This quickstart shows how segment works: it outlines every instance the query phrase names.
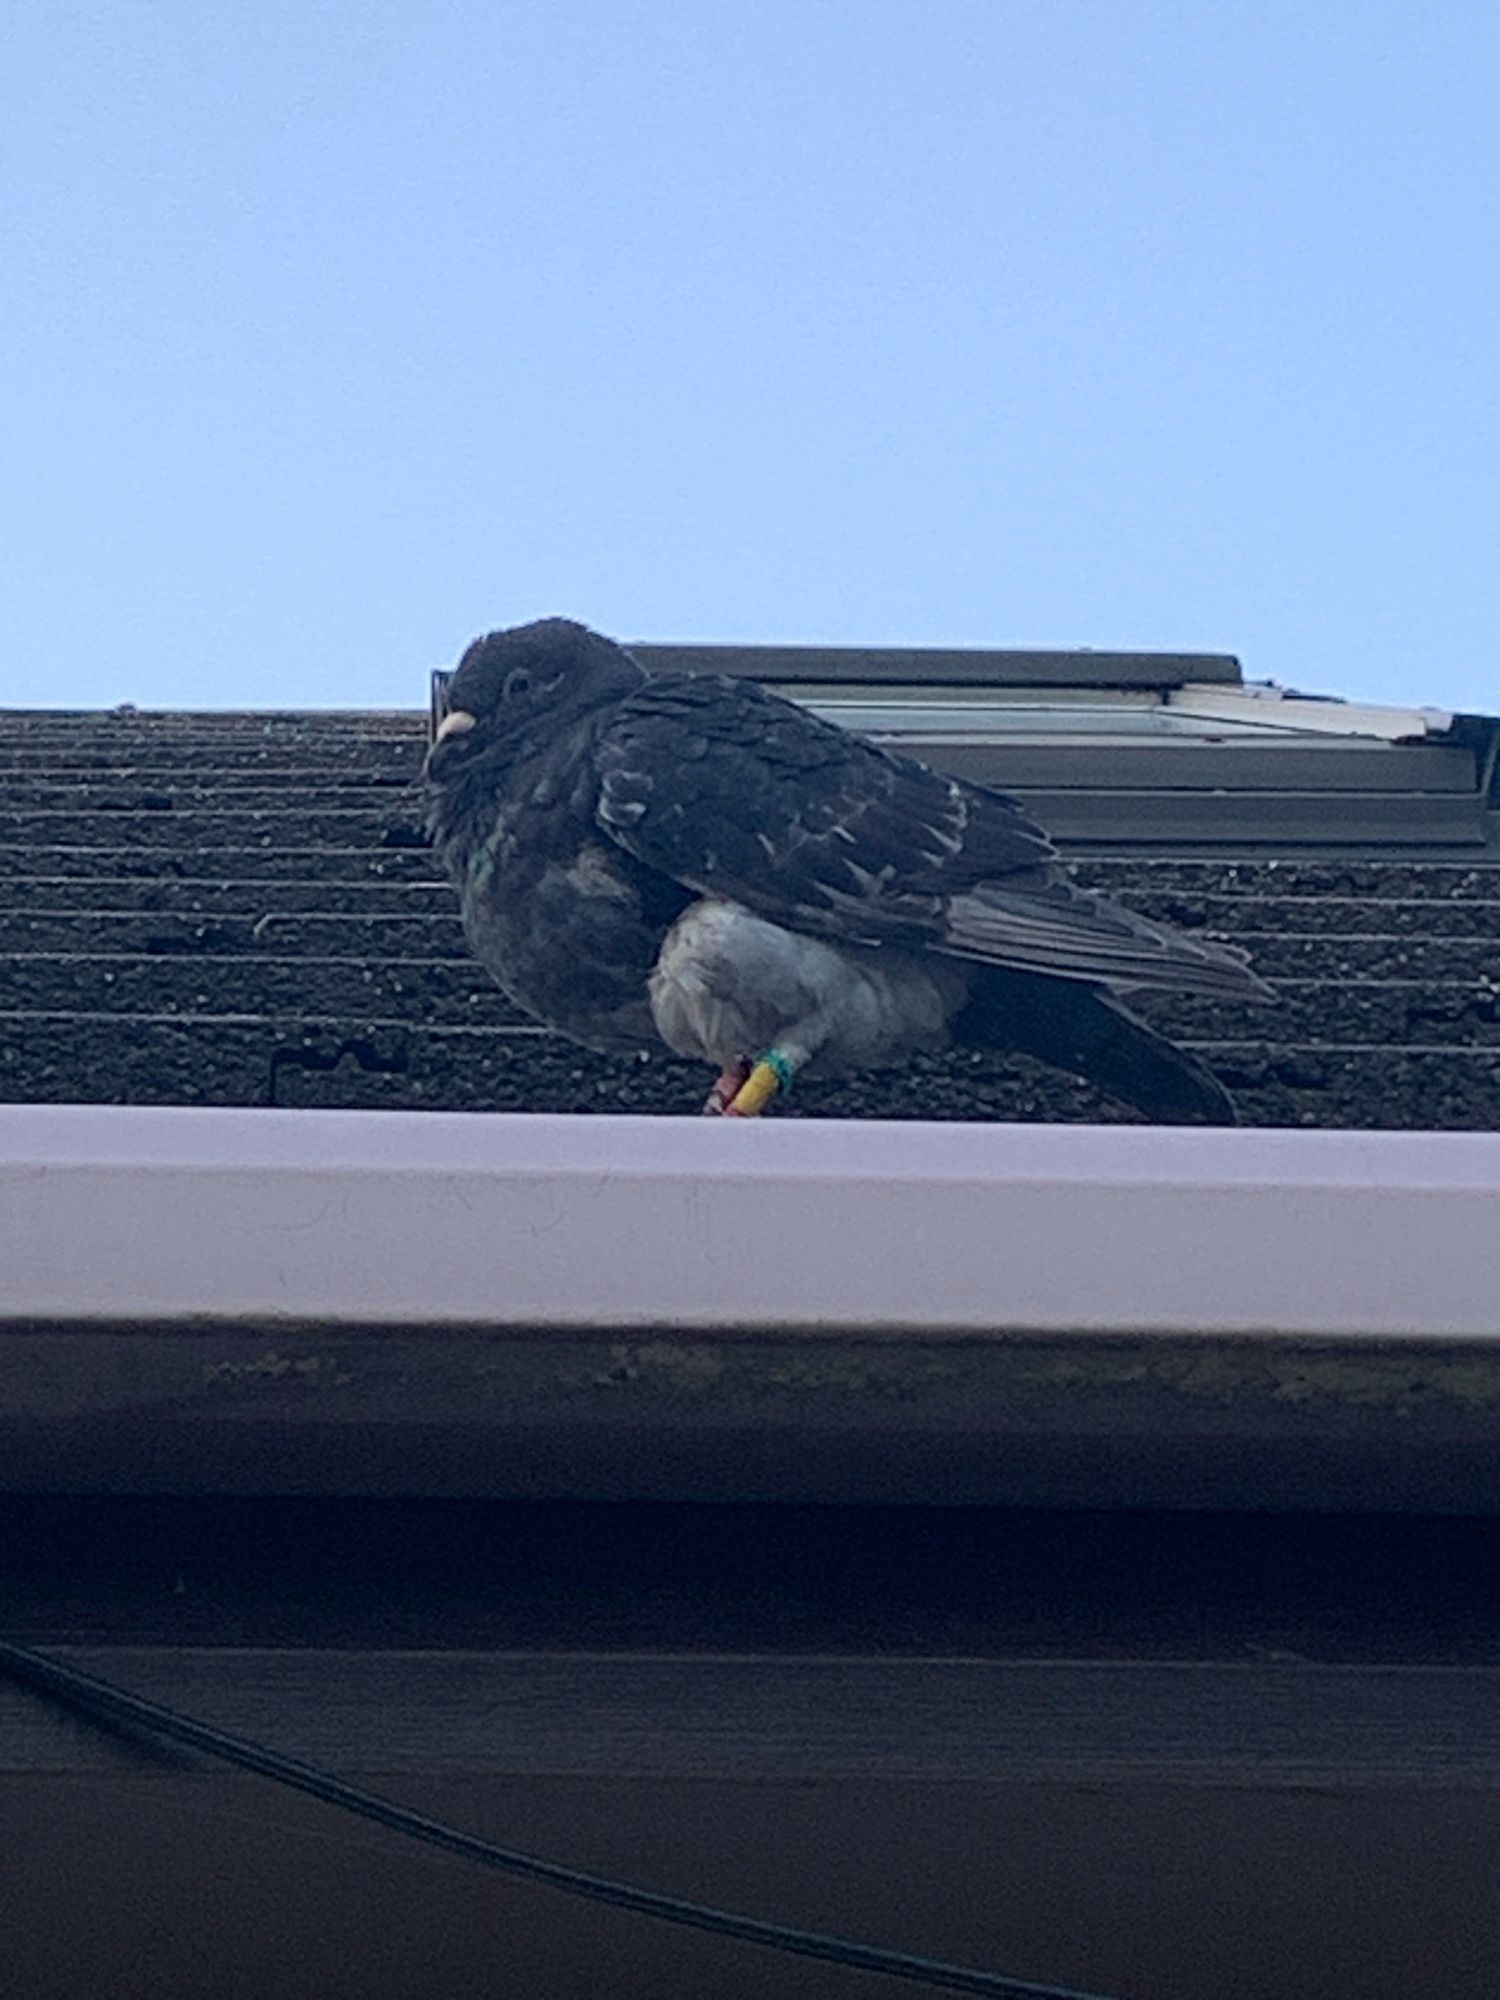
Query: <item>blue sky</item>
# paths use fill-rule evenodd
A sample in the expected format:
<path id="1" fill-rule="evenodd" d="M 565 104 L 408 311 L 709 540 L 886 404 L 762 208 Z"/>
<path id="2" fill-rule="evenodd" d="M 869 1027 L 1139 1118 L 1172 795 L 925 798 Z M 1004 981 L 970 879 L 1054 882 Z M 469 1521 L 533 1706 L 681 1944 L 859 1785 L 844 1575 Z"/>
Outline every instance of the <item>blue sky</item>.
<path id="1" fill-rule="evenodd" d="M 0 40 L 0 701 L 24 704 L 409 705 L 475 630 L 560 611 L 634 638 L 1226 649 L 1257 677 L 1365 697 L 1500 709 L 1500 11 L 1486 0 L 1175 0 L 488 0 L 488 4 L 11 0 Z"/>

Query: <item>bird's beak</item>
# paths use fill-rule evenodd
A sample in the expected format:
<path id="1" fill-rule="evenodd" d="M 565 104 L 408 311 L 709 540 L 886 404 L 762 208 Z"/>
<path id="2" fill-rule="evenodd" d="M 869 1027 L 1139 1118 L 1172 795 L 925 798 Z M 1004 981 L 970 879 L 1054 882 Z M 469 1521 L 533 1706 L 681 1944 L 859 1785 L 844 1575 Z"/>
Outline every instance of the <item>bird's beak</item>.
<path id="1" fill-rule="evenodd" d="M 456 752 L 462 764 L 462 753 L 458 751 L 459 742 L 477 726 L 474 713 L 460 709 L 453 709 L 444 716 L 431 741 L 424 763 L 424 776 L 434 782 Z"/>
<path id="2" fill-rule="evenodd" d="M 447 714 L 436 731 L 433 744 L 434 748 L 448 739 L 472 730 L 476 724 L 476 718 L 473 713 L 460 709 L 454 709 Z"/>

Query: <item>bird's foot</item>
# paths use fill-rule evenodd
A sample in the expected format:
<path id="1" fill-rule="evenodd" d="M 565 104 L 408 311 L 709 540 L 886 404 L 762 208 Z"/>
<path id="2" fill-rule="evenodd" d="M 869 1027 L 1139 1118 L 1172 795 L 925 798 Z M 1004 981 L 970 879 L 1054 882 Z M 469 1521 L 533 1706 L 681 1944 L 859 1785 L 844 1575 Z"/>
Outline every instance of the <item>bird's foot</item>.
<path id="1" fill-rule="evenodd" d="M 724 1115 L 731 1117 L 752 1117 L 760 1115 L 778 1093 L 789 1092 L 796 1077 L 796 1064 L 782 1051 L 773 1047 L 757 1060 L 733 1098 L 726 1107 Z"/>
<path id="2" fill-rule="evenodd" d="M 703 1116 L 727 1116 L 731 1105 L 746 1084 L 752 1072 L 752 1063 L 747 1057 L 724 1067 L 715 1082 L 703 1106 Z"/>

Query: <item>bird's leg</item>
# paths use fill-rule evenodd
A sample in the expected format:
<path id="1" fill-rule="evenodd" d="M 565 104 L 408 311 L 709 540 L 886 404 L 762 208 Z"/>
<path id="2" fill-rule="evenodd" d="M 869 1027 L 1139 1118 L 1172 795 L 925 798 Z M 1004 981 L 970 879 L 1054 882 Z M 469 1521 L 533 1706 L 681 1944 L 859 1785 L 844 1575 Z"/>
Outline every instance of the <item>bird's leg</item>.
<path id="1" fill-rule="evenodd" d="M 748 1058 L 741 1058 L 722 1069 L 703 1106 L 703 1116 L 726 1115 L 729 1107 L 750 1077 L 752 1065 Z"/>
<path id="2" fill-rule="evenodd" d="M 752 1117 L 760 1115 L 778 1092 L 789 1092 L 802 1062 L 807 1059 L 782 1046 L 769 1049 L 754 1063 L 743 1083 L 725 1109 L 725 1115 L 731 1117 Z"/>

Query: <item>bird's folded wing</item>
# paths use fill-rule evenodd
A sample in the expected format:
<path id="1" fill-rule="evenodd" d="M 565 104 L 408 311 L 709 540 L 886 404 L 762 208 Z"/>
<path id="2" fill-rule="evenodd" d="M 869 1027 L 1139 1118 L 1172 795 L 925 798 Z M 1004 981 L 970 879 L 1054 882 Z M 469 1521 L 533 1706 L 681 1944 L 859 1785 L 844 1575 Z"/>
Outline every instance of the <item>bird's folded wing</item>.
<path id="1" fill-rule="evenodd" d="M 1238 950 L 1165 931 L 1121 908 L 1089 897 L 1060 882 L 1045 896 L 1012 892 L 989 883 L 950 899 L 942 948 L 955 955 L 1018 969 L 1103 984 L 1122 992 L 1155 988 L 1240 1000 L 1270 1001 L 1275 997 Z"/>
<path id="2" fill-rule="evenodd" d="M 913 948 L 1123 988 L 1153 985 L 1250 997 L 1266 993 L 1239 955 L 1176 937 L 1053 878 L 1051 844 L 1013 800 L 872 744 L 753 684 L 719 677 L 670 676 L 626 699 L 596 743 L 600 827 L 639 860 L 697 891 L 738 901 L 770 921 L 837 941 Z"/>

